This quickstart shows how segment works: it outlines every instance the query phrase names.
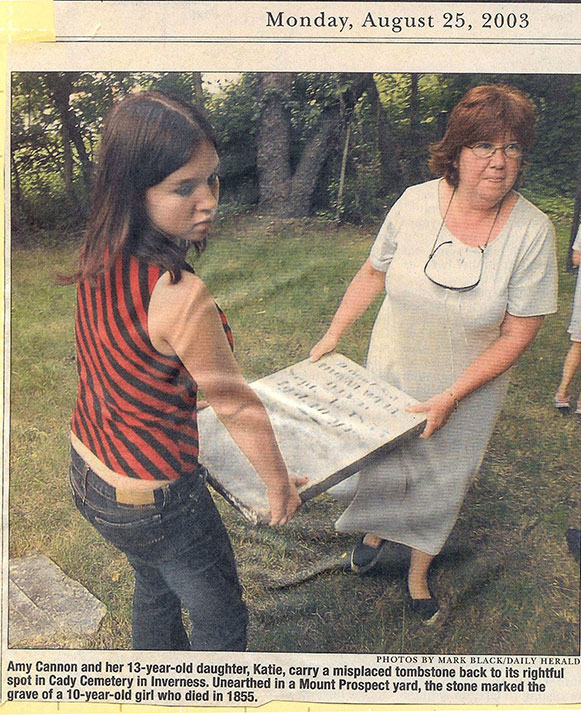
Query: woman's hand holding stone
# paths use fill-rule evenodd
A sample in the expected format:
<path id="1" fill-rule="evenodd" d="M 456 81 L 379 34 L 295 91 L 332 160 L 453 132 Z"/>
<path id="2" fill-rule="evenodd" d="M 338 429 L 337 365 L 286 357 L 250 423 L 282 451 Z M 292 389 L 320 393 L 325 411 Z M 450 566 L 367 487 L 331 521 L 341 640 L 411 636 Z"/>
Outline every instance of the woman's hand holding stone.
<path id="1" fill-rule="evenodd" d="M 289 481 L 280 485 L 277 484 L 267 488 L 267 496 L 270 508 L 271 519 L 268 526 L 283 525 L 289 521 L 294 515 L 302 503 L 297 487 L 304 484 L 309 480 L 305 477 L 298 477 L 289 475 Z"/>
<path id="2" fill-rule="evenodd" d="M 407 412 L 418 413 L 425 413 L 427 417 L 427 423 L 420 437 L 426 439 L 446 424 L 450 416 L 455 410 L 457 406 L 457 401 L 453 394 L 449 392 L 445 392 L 436 395 L 425 402 L 407 408 Z"/>
<path id="3" fill-rule="evenodd" d="M 331 333 L 327 332 L 323 337 L 310 351 L 310 358 L 313 362 L 318 360 L 325 355 L 336 350 L 339 340 L 336 336 Z"/>

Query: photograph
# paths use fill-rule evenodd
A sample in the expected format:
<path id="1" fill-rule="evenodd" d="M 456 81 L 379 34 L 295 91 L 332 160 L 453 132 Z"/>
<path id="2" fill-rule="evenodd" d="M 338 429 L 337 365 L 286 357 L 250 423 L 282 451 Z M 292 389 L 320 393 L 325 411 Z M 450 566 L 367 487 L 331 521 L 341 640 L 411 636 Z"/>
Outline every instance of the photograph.
<path id="1" fill-rule="evenodd" d="M 54 567 L 102 604 L 104 614 L 92 631 L 36 629 L 9 618 L 8 647 L 321 653 L 579 655 L 579 354 L 579 290 L 575 291 L 578 250 L 581 79 L 578 75 L 418 73 L 16 71 L 11 73 L 10 202 L 11 360 L 9 526 L 10 556 L 22 578 Z M 301 507 L 299 493 L 309 487 L 309 466 L 322 460 L 312 447 L 324 425 L 306 415 L 293 439 L 303 456 L 300 475 L 285 461 L 263 402 L 248 385 L 301 361 L 313 363 L 335 350 L 412 398 L 423 429 Z M 198 428 L 198 416 L 211 409 L 264 485 L 270 523 L 253 524 L 205 482 L 221 482 L 197 457 L 213 437 Z M 340 455 L 330 452 L 324 465 L 331 474 Z"/>

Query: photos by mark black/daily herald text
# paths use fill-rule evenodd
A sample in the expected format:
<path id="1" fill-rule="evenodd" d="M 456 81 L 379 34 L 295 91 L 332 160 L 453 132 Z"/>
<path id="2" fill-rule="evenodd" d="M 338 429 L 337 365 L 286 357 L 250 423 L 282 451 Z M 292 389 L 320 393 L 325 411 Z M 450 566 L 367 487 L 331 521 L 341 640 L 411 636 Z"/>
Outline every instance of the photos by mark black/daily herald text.
<path id="1" fill-rule="evenodd" d="M 568 529 L 578 527 L 579 424 L 553 409 L 554 382 L 560 377 L 561 357 L 549 368 L 545 347 L 566 355 L 566 331 L 575 275 L 566 270 L 570 228 L 577 220 L 575 171 L 581 155 L 577 118 L 581 115 L 581 6 L 561 3 L 133 2 L 54 0 L 55 41 L 12 43 L 7 56 L 5 272 L 5 370 L 12 397 L 5 406 L 4 445 L 1 700 L 4 712 L 26 703 L 47 713 L 62 703 L 152 706 L 250 708 L 271 703 L 287 703 L 289 709 L 319 705 L 549 705 L 579 703 L 579 564 L 564 538 Z M 67 484 L 69 427 L 76 386 L 74 351 L 74 290 L 57 285 L 56 274 L 72 272 L 84 215 L 78 212 L 75 227 L 58 219 L 68 199 L 83 204 L 83 173 L 96 157 L 104 109 L 125 92 L 153 88 L 201 92 L 222 144 L 223 204 L 215 240 L 195 267 L 234 322 L 237 356 L 249 381 L 263 377 L 305 358 L 317 338 L 296 337 L 301 348 L 288 348 L 288 329 L 321 338 L 347 285 L 368 252 L 385 214 L 413 177 L 431 178 L 423 164 L 451 108 L 470 87 L 487 82 L 519 85 L 531 96 L 540 116 L 536 141 L 560 122 L 559 149 L 531 155 L 522 193 L 549 215 L 557 227 L 560 280 L 559 309 L 511 379 L 508 397 L 479 473 L 432 573 L 443 616 L 431 627 L 416 620 L 406 601 L 407 547 L 385 548 L 376 569 L 360 576 L 349 572 L 349 554 L 360 534 L 336 534 L 334 524 L 344 507 L 329 493 L 312 498 L 286 527 L 254 526 L 220 496 L 215 496 L 233 543 L 250 618 L 247 652 L 131 651 L 132 572 L 125 561 L 77 514 Z M 281 109 L 290 137 L 290 180 L 308 160 L 303 150 L 324 121 L 339 123 L 323 139 L 333 148 L 317 170 L 320 186 L 306 217 L 269 214 L 259 202 L 255 156 L 264 106 L 284 88 L 288 95 Z M 368 189 L 389 155 L 396 159 L 386 197 Z M 340 351 L 364 365 L 369 334 L 362 329 Z M 40 404 L 53 407 L 62 424 L 52 429 L 53 410 L 23 399 L 28 384 L 42 384 Z M 35 495 L 42 470 L 53 475 L 55 490 L 40 500 Z M 537 191 L 559 171 L 570 188 L 564 198 L 557 190 Z M 544 426 L 561 434 L 565 456 L 546 446 Z M 345 91 L 365 75 L 372 79 L 364 92 Z M 41 310 L 30 299 L 33 282 L 45 297 Z M 236 132 L 246 134 L 247 154 L 234 148 Z M 262 82 L 265 74 L 291 77 L 286 84 Z M 59 206 L 39 222 L 40 207 L 55 201 Z M 292 294 L 298 284 L 311 286 L 307 292 Z M 322 273 L 322 259 L 337 272 Z M 551 112 L 568 107 L 558 119 Z"/>

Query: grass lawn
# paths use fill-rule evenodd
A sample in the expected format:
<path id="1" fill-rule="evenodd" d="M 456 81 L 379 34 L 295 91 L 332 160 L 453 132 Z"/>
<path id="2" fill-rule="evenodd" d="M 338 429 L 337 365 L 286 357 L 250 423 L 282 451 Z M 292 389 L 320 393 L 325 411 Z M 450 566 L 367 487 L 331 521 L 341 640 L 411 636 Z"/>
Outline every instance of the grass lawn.
<path id="1" fill-rule="evenodd" d="M 328 571 L 292 587 L 273 590 L 267 587 L 272 578 L 289 578 L 301 570 L 340 555 L 350 548 L 354 538 L 334 533 L 333 524 L 342 507 L 325 495 L 307 504 L 286 528 L 252 528 L 218 496 L 217 501 L 232 538 L 251 615 L 250 649 L 255 651 L 514 654 L 576 654 L 579 646 L 579 567 L 567 551 L 563 532 L 579 522 L 580 420 L 556 413 L 551 403 L 569 341 L 566 330 L 575 277 L 561 272 L 560 313 L 546 320 L 540 337 L 514 370 L 509 395 L 479 474 L 438 563 L 434 585 L 447 614 L 438 629 L 427 629 L 411 619 L 404 605 L 406 550 L 395 546 L 377 569 L 361 578 L 341 570 Z M 44 553 L 104 602 L 109 610 L 104 624 L 87 648 L 123 649 L 130 647 L 131 571 L 122 555 L 100 538 L 75 510 L 67 489 L 68 427 L 76 389 L 73 332 L 74 287 L 57 287 L 54 274 L 73 270 L 76 242 L 53 236 L 12 251 L 12 314 L 10 464 L 10 556 Z M 325 330 L 347 284 L 367 254 L 375 228 L 339 227 L 313 221 L 280 222 L 246 215 L 226 221 L 212 234 L 210 246 L 197 262 L 197 269 L 226 313 L 235 335 L 237 356 L 248 379 L 258 378 L 303 358 Z M 371 309 L 339 347 L 343 353 L 362 364 L 375 311 Z M 569 227 L 559 227 L 559 266 L 564 267 Z"/>

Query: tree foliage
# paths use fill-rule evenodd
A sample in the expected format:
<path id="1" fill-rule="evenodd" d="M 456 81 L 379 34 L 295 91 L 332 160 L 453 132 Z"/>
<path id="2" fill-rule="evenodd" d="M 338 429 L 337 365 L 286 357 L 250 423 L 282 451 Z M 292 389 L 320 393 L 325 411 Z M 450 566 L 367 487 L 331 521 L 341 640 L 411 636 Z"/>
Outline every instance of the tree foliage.
<path id="1" fill-rule="evenodd" d="M 538 138 L 530 157 L 523 187 L 543 208 L 569 216 L 576 191 L 581 131 L 581 79 L 573 75 L 379 74 L 320 73 L 243 73 L 230 83 L 211 73 L 46 72 L 13 74 L 11 143 L 12 205 L 14 226 L 80 227 L 85 215 L 103 119 L 113 102 L 132 90 L 155 88 L 182 95 L 206 111 L 217 132 L 222 162 L 223 203 L 231 211 L 255 209 L 281 216 L 319 215 L 351 221 L 376 220 L 407 185 L 430 178 L 427 166 L 430 143 L 441 137 L 447 114 L 468 88 L 484 82 L 507 82 L 529 93 L 539 113 Z"/>

